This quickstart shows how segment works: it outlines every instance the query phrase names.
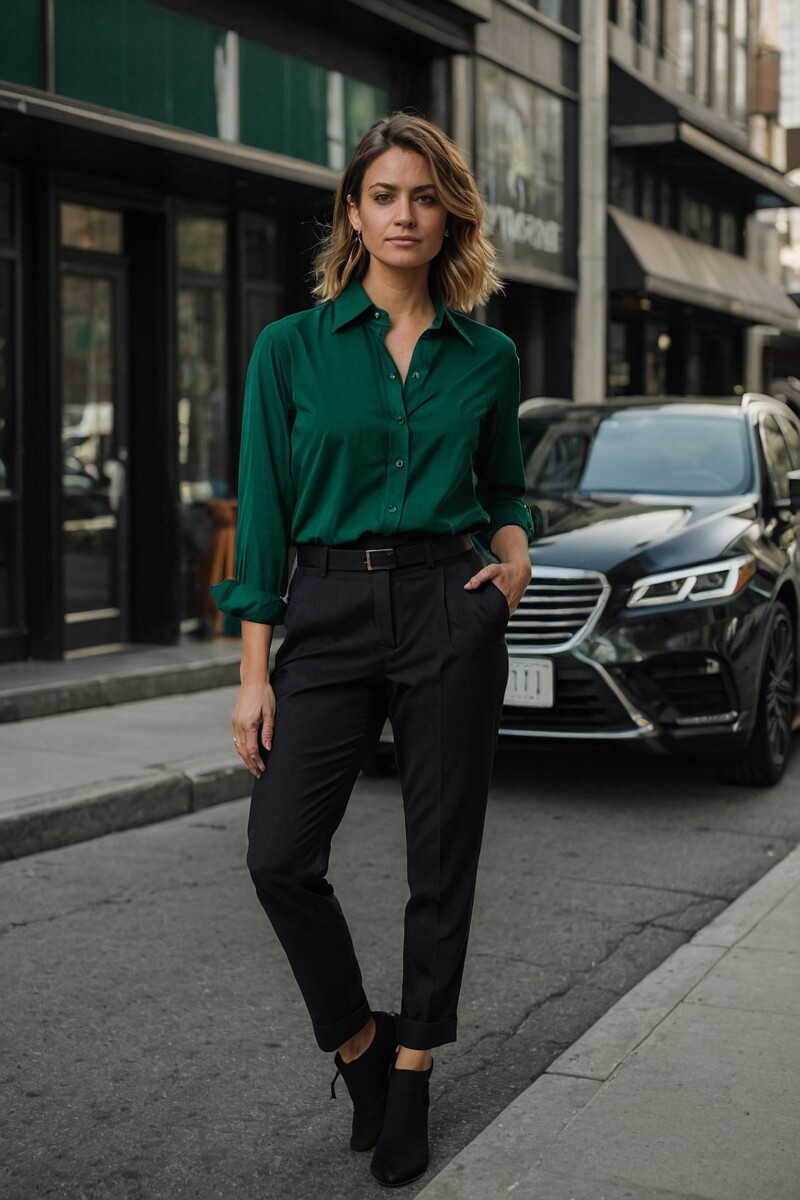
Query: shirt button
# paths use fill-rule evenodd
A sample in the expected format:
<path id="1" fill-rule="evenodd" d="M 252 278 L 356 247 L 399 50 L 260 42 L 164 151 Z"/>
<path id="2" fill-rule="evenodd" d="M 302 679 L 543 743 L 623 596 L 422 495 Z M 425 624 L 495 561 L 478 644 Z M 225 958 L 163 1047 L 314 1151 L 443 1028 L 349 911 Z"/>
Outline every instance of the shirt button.
<path id="1" fill-rule="evenodd" d="M 381 315 L 379 311 L 375 311 L 373 314 L 374 319 L 379 320 Z"/>
<path id="2" fill-rule="evenodd" d="M 406 421 L 403 415 L 397 415 L 396 418 L 397 423 L 402 424 Z"/>
<path id="3" fill-rule="evenodd" d="M 396 379 L 396 374 L 394 373 L 389 373 L 388 378 L 392 381 Z"/>
<path id="4" fill-rule="evenodd" d="M 402 468 L 405 462 L 401 459 L 397 459 L 395 464 L 397 468 Z"/>
<path id="5" fill-rule="evenodd" d="M 415 380 L 419 380 L 420 376 L 420 374 L 417 370 L 412 373 L 412 378 Z"/>
<path id="6" fill-rule="evenodd" d="M 397 506 L 393 504 L 388 506 L 388 512 L 393 513 L 397 511 Z"/>

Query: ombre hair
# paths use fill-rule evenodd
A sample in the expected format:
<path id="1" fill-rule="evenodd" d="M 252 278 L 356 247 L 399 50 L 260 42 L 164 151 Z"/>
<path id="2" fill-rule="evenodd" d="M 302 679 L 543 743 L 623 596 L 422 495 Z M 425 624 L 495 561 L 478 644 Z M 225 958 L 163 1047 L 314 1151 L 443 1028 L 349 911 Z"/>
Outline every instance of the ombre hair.
<path id="1" fill-rule="evenodd" d="M 347 195 L 359 204 L 364 175 L 373 161 L 390 148 L 397 147 L 419 153 L 427 161 L 438 197 L 448 213 L 448 233 L 441 250 L 430 264 L 430 280 L 447 306 L 466 312 L 478 304 L 484 304 L 492 294 L 503 290 L 494 268 L 495 250 L 483 233 L 483 205 L 474 180 L 460 150 L 437 126 L 420 116 L 400 110 L 375 123 L 361 139 L 345 169 L 336 194 L 332 222 L 317 252 L 314 267 L 316 283 L 312 293 L 321 300 L 334 300 L 353 279 L 363 278 L 369 264 L 369 254 L 356 234 L 348 216 Z"/>

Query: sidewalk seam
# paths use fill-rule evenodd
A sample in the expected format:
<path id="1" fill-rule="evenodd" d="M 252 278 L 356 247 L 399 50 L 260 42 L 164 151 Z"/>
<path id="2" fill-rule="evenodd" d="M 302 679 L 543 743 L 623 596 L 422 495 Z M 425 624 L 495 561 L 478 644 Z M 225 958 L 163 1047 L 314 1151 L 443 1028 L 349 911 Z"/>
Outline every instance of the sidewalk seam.
<path id="1" fill-rule="evenodd" d="M 0 862 L 7 861 L 97 838 L 112 833 L 173 818 L 246 797 L 250 789 L 249 775 L 243 766 L 227 763 L 206 766 L 198 770 L 169 768 L 168 764 L 153 769 L 148 777 L 123 779 L 112 785 L 84 785 L 67 792 L 23 798 L 16 802 L 15 811 L 0 816 Z"/>

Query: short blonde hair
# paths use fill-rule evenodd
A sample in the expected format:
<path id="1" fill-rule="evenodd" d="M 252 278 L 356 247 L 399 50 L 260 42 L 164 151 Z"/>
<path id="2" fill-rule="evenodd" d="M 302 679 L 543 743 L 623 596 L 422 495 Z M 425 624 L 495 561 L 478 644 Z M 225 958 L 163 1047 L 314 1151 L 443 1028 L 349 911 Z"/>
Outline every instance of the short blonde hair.
<path id="1" fill-rule="evenodd" d="M 345 169 L 336 194 L 332 222 L 316 255 L 314 267 L 316 283 L 312 293 L 321 300 L 334 300 L 354 278 L 363 278 L 369 263 L 369 254 L 355 233 L 348 216 L 347 195 L 358 204 L 364 175 L 372 162 L 391 147 L 413 150 L 423 156 L 428 164 L 437 193 L 448 213 L 448 236 L 431 266 L 431 280 L 447 306 L 466 312 L 503 289 L 494 267 L 495 250 L 483 233 L 483 205 L 474 180 L 461 151 L 437 126 L 419 115 L 398 111 L 375 123 L 361 139 Z"/>

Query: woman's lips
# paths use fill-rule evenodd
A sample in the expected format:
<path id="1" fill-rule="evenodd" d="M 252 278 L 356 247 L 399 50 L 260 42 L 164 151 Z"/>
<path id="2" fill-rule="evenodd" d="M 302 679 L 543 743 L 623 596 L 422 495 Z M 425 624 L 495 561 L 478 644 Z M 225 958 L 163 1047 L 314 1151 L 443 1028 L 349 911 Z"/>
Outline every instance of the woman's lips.
<path id="1" fill-rule="evenodd" d="M 406 246 L 419 244 L 420 239 L 405 237 L 394 237 L 387 240 L 392 244 Z"/>

